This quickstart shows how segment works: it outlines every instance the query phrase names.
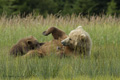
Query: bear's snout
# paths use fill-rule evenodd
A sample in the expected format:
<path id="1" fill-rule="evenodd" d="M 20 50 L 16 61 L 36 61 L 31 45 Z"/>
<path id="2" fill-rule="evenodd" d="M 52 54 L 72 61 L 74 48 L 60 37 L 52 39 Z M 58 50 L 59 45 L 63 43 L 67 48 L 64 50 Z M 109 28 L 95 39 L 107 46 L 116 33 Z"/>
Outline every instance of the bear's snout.
<path id="1" fill-rule="evenodd" d="M 65 42 L 63 41 L 60 42 L 64 45 L 65 45 Z"/>
<path id="2" fill-rule="evenodd" d="M 66 40 L 65 42 L 64 40 L 60 42 L 65 46 L 67 46 Z"/>

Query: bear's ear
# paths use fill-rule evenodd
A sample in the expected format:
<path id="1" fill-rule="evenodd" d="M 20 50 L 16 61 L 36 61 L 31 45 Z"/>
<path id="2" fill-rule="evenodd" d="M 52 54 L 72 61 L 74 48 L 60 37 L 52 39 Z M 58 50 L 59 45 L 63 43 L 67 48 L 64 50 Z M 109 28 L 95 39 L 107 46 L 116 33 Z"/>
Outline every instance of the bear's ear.
<path id="1" fill-rule="evenodd" d="M 34 38 L 32 35 L 27 38 Z"/>
<path id="2" fill-rule="evenodd" d="M 29 40 L 28 39 L 27 44 L 31 45 L 32 43 L 33 42 Z"/>
<path id="3" fill-rule="evenodd" d="M 76 29 L 82 28 L 82 26 L 78 26 Z"/>
<path id="4" fill-rule="evenodd" d="M 84 40 L 86 39 L 86 35 L 85 34 L 81 34 L 80 38 L 81 36 L 81 40 L 85 41 Z"/>

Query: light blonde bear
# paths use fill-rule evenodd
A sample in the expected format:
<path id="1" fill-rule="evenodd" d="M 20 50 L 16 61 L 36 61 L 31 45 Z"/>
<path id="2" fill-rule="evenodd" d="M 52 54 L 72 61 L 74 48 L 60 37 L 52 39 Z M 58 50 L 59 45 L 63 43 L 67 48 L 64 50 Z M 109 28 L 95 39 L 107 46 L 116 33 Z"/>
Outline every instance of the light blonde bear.
<path id="1" fill-rule="evenodd" d="M 92 41 L 89 35 L 82 27 L 83 26 L 78 26 L 78 27 L 70 32 L 68 37 L 61 41 L 61 42 L 64 46 L 68 46 L 72 49 L 74 50 L 74 54 L 78 54 L 86 56 L 86 55 L 89 56 L 90 56 L 91 53 Z"/>

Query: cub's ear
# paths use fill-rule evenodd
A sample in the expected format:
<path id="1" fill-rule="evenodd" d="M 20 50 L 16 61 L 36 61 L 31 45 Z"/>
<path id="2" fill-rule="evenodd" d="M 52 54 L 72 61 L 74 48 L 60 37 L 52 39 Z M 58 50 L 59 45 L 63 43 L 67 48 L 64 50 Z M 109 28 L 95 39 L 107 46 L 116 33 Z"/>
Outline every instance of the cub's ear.
<path id="1" fill-rule="evenodd" d="M 28 39 L 27 44 L 31 45 L 32 43 L 33 42 L 29 40 Z"/>
<path id="2" fill-rule="evenodd" d="M 29 36 L 27 37 L 29 38 L 35 38 L 31 35 Z"/>

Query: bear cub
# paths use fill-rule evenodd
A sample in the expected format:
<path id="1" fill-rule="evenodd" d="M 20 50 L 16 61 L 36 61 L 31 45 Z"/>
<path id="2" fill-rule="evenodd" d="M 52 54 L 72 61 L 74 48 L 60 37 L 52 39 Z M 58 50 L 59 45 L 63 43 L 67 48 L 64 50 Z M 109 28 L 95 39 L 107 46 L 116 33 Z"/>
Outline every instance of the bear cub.
<path id="1" fill-rule="evenodd" d="M 12 47 L 10 50 L 10 55 L 12 55 L 16 57 L 16 56 L 21 55 L 21 56 L 25 54 L 29 51 L 40 47 L 40 46 L 44 44 L 45 43 L 39 43 L 35 37 L 31 36 L 21 39 L 14 45 Z"/>

